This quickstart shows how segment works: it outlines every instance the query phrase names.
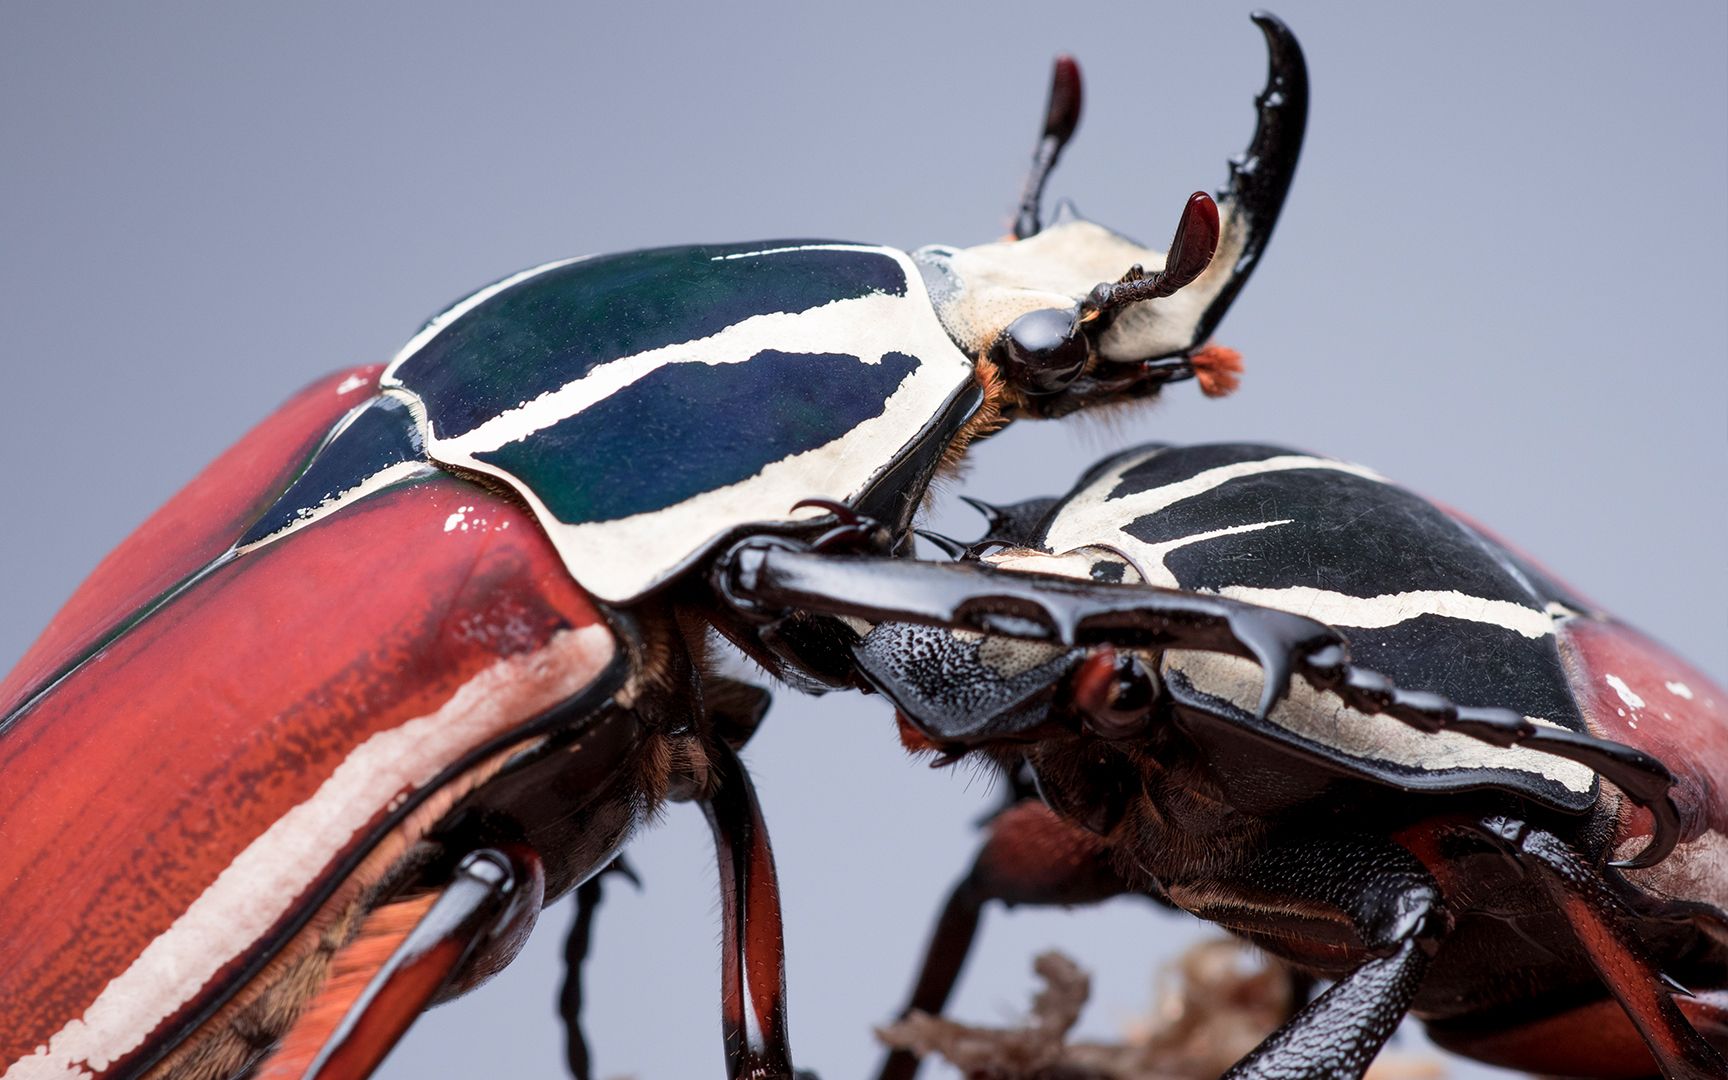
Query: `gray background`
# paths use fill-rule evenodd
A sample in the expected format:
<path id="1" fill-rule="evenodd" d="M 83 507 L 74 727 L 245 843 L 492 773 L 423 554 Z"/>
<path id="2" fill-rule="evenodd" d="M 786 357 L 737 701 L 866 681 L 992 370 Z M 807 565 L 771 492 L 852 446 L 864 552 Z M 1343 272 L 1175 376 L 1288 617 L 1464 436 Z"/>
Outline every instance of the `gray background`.
<path id="1" fill-rule="evenodd" d="M 825 235 L 913 245 L 991 239 L 1007 222 L 1056 50 L 1077 52 L 1088 73 L 1088 116 L 1054 187 L 1097 218 L 1162 244 L 1188 191 L 1213 187 L 1248 134 L 1263 67 L 1259 37 L 1236 5 L 877 5 L 337 6 L 259 7 L 8 5 L 0 13 L 0 533 L 0 664 L 13 661 L 97 559 L 211 457 L 295 388 L 332 367 L 382 359 L 444 302 L 516 268 L 568 254 L 687 241 Z M 1242 392 L 1221 403 L 1180 388 L 1159 408 L 1104 422 L 1018 428 L 978 452 L 967 489 L 998 500 L 1059 491 L 1099 453 L 1137 440 L 1274 439 L 1364 461 L 1486 521 L 1612 609 L 1669 641 L 1719 679 L 1728 676 L 1725 228 L 1728 15 L 1721 4 L 1337 6 L 1289 0 L 1278 8 L 1305 42 L 1315 83 L 1311 133 L 1291 203 L 1264 265 L 1220 334 L 1250 365 Z M 785 695 L 751 753 L 784 874 L 794 1033 L 804 1061 L 833 1078 L 859 1075 L 873 1054 L 866 1027 L 896 1006 L 936 901 L 966 859 L 986 785 L 963 771 L 934 773 L 904 761 L 881 702 Z M 602 1072 L 650 1078 L 718 1076 L 712 859 L 696 811 L 680 806 L 630 849 L 648 890 L 618 893 L 601 920 L 591 1028 Z M 1086 1030 L 1106 1036 L 1147 1000 L 1154 964 L 1197 934 L 1195 923 L 1124 901 L 1096 912 L 992 917 L 957 1013 L 996 1021 L 1025 1007 L 1033 952 L 1059 944 L 1100 975 Z M 488 988 L 422 1021 L 385 1076 L 558 1075 L 551 1010 L 567 904 L 547 913 L 527 956 Z M 936 523 L 970 536 L 973 519 L 942 508 Z"/>

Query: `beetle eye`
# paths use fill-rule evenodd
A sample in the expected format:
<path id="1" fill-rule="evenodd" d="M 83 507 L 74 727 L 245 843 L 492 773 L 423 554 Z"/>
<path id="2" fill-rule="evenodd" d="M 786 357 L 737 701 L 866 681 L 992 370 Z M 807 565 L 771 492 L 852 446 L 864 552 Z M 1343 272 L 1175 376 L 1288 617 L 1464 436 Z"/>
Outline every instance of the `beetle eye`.
<path id="1" fill-rule="evenodd" d="M 1138 655 L 1102 649 L 1086 659 L 1075 676 L 1074 701 L 1084 716 L 1087 727 L 1102 738 L 1121 739 L 1140 734 L 1147 727 L 1158 690 L 1156 677 Z"/>
<path id="2" fill-rule="evenodd" d="M 1086 337 L 1077 327 L 1072 312 L 1058 309 L 1039 309 L 1020 316 L 1008 326 L 997 346 L 995 359 L 1011 383 L 1030 394 L 1049 394 L 1061 391 L 1079 377 L 1089 358 L 1089 346 Z"/>

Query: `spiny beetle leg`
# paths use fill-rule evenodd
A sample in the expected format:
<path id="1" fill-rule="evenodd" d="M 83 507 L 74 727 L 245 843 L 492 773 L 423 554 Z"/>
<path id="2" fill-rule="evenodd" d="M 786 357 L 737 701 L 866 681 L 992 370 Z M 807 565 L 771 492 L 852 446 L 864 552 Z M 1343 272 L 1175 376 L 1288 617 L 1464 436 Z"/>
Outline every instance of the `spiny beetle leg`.
<path id="1" fill-rule="evenodd" d="M 1514 819 L 1500 817 L 1481 820 L 1472 830 L 1508 852 L 1540 881 L 1576 931 L 1576 938 L 1595 970 L 1646 1043 L 1664 1075 L 1675 1080 L 1703 1080 L 1728 1076 L 1728 1063 L 1691 1024 L 1674 999 L 1674 985 L 1655 968 L 1631 924 L 1631 913 L 1591 863 L 1557 836 Z"/>
<path id="2" fill-rule="evenodd" d="M 713 835 L 719 865 L 723 924 L 722 987 L 722 1024 L 730 1080 L 786 1080 L 793 1077 L 785 1011 L 785 967 L 781 912 L 776 873 L 763 817 L 747 772 L 731 748 L 722 742 L 710 754 L 719 782 L 714 794 L 701 802 Z"/>
<path id="3" fill-rule="evenodd" d="M 525 847 L 478 850 L 467 855 L 425 916 L 379 970 L 303 1075 L 306 1080 L 362 1080 L 371 1074 L 422 1011 L 432 1004 L 477 949 L 507 936 L 527 933 L 539 911 L 544 889 L 544 877 L 539 856 Z"/>
<path id="4" fill-rule="evenodd" d="M 734 546 L 716 561 L 713 580 L 718 593 L 742 613 L 768 622 L 795 611 L 858 617 L 872 622 L 899 621 L 1069 645 L 1108 644 L 1121 648 L 1196 649 L 1240 655 L 1258 662 L 1266 673 L 1260 711 L 1268 712 L 1286 692 L 1293 673 L 1306 675 L 1307 657 L 1346 648 L 1338 631 L 1309 618 L 1223 598 L 1142 585 L 1089 582 L 1060 577 L 998 570 L 978 563 L 931 563 L 885 557 L 824 555 L 803 550 L 788 540 L 753 538 Z"/>
<path id="5" fill-rule="evenodd" d="M 1653 756 L 1624 744 L 1557 727 L 1538 725 L 1510 709 L 1459 706 L 1436 694 L 1400 689 L 1379 673 L 1349 665 L 1345 653 L 1329 648 L 1308 658 L 1307 673 L 1314 686 L 1336 693 L 1347 705 L 1360 711 L 1384 714 L 1425 732 L 1452 731 L 1499 747 L 1521 745 L 1583 764 L 1617 786 L 1628 797 L 1651 812 L 1654 822 L 1652 842 L 1634 858 L 1612 864 L 1619 868 L 1632 869 L 1656 865 L 1672 850 L 1679 837 L 1680 817 L 1671 794 L 1673 776 L 1664 764 Z"/>
<path id="6" fill-rule="evenodd" d="M 1638 868 L 1657 864 L 1678 842 L 1679 814 L 1671 796 L 1672 774 L 1654 757 L 1622 744 L 1532 722 L 1509 709 L 1459 706 L 1436 694 L 1401 689 L 1379 673 L 1350 664 L 1345 640 L 1336 630 L 1306 617 L 1226 598 L 1126 583 L 1096 583 L 1019 571 L 1000 571 L 979 563 L 936 564 L 883 557 L 821 555 L 802 550 L 791 541 L 755 538 L 741 542 L 716 561 L 715 586 L 740 611 L 768 621 L 795 610 L 859 617 L 874 622 L 908 622 L 1070 645 L 1108 644 L 1119 648 L 1194 649 L 1227 653 L 1253 659 L 1264 671 L 1259 713 L 1264 719 L 1288 691 L 1291 677 L 1299 675 L 1361 712 L 1387 715 L 1426 732 L 1448 730 L 1498 746 L 1523 745 L 1585 764 L 1653 813 L 1654 833 L 1650 846 L 1620 867 Z"/>

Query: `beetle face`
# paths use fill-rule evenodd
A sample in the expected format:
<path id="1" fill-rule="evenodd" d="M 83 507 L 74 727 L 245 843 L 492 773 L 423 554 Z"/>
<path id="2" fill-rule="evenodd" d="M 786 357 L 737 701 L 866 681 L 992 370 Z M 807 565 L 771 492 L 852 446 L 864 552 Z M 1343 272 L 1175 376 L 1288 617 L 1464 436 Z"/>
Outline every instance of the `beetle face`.
<path id="1" fill-rule="evenodd" d="M 1058 60 L 1043 139 L 1038 146 L 1013 239 L 961 249 L 933 245 L 914 252 L 942 324 L 958 346 L 1001 382 L 997 406 L 1004 416 L 1057 417 L 1088 406 L 1151 396 L 1166 382 L 1196 377 L 1209 395 L 1226 393 L 1235 386 L 1235 354 L 1207 348 L 1207 340 L 1247 278 L 1271 234 L 1293 175 L 1305 126 L 1308 87 L 1302 53 L 1287 29 L 1273 17 L 1255 15 L 1270 50 L 1269 74 L 1251 144 L 1231 165 L 1229 181 L 1216 200 L 1197 192 L 1184 207 L 1168 252 L 1150 248 L 1063 208 L 1049 226 L 1040 229 L 1038 203 L 1045 179 L 1079 120 L 1079 71 L 1067 57 Z"/>
<path id="2" fill-rule="evenodd" d="M 926 273 L 943 326 L 965 352 L 996 368 L 1003 378 L 1008 415 L 1056 417 L 1090 405 L 1147 396 L 1169 381 L 1194 374 L 1188 361 L 1209 308 L 1223 292 L 1242 248 L 1242 228 L 1233 234 L 1231 249 L 1211 256 L 1219 240 L 1217 210 L 1203 194 L 1194 200 L 1201 209 L 1185 213 L 1171 253 L 1151 249 L 1093 222 L 1070 217 L 1025 240 L 996 242 L 965 249 L 930 247 L 913 254 Z M 1189 283 L 1165 296 L 1102 312 L 1089 302 L 1103 283 L 1115 283 L 1133 266 L 1140 281 L 1167 271 L 1191 277 Z"/>

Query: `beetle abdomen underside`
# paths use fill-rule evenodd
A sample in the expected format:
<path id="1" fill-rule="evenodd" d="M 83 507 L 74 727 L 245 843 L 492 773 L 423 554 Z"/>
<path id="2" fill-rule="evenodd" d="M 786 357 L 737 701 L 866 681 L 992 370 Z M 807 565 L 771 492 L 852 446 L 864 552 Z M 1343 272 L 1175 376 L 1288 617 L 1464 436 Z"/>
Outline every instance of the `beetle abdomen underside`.
<path id="1" fill-rule="evenodd" d="M 410 400 L 425 422 L 428 452 L 437 462 L 494 475 L 524 494 L 583 586 L 606 600 L 624 603 L 668 579 L 734 528 L 788 519 L 793 504 L 808 497 L 865 503 L 907 456 L 938 454 L 973 403 L 971 364 L 947 337 L 906 254 L 886 247 L 810 241 L 782 241 L 743 245 L 666 248 L 549 264 L 483 289 L 432 321 L 389 366 L 382 385 Z"/>

